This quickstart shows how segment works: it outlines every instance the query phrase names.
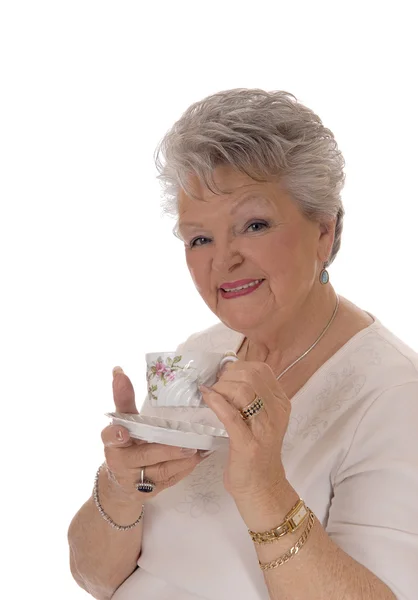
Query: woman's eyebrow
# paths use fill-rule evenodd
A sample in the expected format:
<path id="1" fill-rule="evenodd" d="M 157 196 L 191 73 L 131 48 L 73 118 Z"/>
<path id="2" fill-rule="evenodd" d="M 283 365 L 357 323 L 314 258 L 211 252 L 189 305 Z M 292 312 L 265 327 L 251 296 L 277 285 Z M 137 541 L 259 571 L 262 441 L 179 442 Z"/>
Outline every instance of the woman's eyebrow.
<path id="1" fill-rule="evenodd" d="M 230 214 L 233 215 L 242 207 L 250 203 L 254 204 L 256 200 L 259 207 L 260 206 L 271 207 L 272 201 L 267 198 L 263 195 L 257 194 L 252 194 L 242 199 L 235 201 L 230 210 Z M 186 228 L 205 229 L 204 223 L 188 221 L 179 222 L 179 229 Z"/>
<path id="2" fill-rule="evenodd" d="M 204 225 L 202 223 L 185 221 L 183 222 L 179 222 L 178 227 L 179 231 L 180 230 L 184 228 L 191 228 L 200 229 L 204 228 Z"/>

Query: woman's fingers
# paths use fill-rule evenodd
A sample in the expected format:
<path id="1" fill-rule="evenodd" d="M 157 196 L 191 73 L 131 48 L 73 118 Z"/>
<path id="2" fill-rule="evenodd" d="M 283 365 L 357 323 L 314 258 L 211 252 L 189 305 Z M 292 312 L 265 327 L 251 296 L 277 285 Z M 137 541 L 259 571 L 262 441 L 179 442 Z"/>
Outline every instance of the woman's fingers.
<path id="1" fill-rule="evenodd" d="M 278 408 L 287 411 L 289 402 L 273 373 L 269 366 L 263 363 L 250 363 L 236 362 L 238 363 L 228 364 L 220 380 L 212 387 L 221 394 L 229 387 L 231 401 L 237 408 L 241 410 L 246 407 L 254 401 L 256 397 L 261 397 L 264 402 L 264 408 L 267 415 L 271 417 L 277 414 Z"/>
<path id="2" fill-rule="evenodd" d="M 130 414 L 139 414 L 136 406 L 134 389 L 132 383 L 127 375 L 123 371 L 121 367 L 115 367 L 113 370 L 113 380 L 112 384 L 114 401 L 115 407 L 115 411 L 119 413 Z M 143 442 L 134 438 L 130 442 L 124 437 L 130 434 L 127 429 L 121 427 L 120 430 L 118 441 L 122 442 L 122 446 L 128 446 L 132 444 L 141 445 Z M 123 435 L 122 439 L 119 438 Z"/>
<path id="3" fill-rule="evenodd" d="M 239 439 L 246 447 L 253 442 L 253 435 L 250 429 L 245 423 L 238 409 L 229 398 L 227 394 L 223 394 L 212 388 L 206 388 L 202 385 L 200 388 L 205 402 L 213 411 L 218 418 L 224 425 L 229 435 L 230 446 L 231 450 L 239 448 L 234 446 Z"/>
<path id="4" fill-rule="evenodd" d="M 244 372 L 233 372 L 229 380 L 227 374 L 210 389 L 224 397 L 238 414 L 235 418 L 239 426 L 239 421 L 242 417 L 241 411 L 251 405 L 258 396 L 263 399 L 264 406 L 254 417 L 257 421 L 256 427 L 260 428 L 264 428 L 269 417 L 268 410 L 271 400 L 271 392 L 265 385 L 261 385 L 253 380 L 244 380 L 247 374 Z"/>
<path id="5" fill-rule="evenodd" d="M 192 456 L 197 453 L 196 449 L 182 448 L 175 446 L 166 445 L 155 443 L 147 443 L 136 449 L 133 453 L 133 459 L 138 467 L 153 465 L 162 462 L 180 460 Z"/>
<path id="6" fill-rule="evenodd" d="M 119 425 L 109 425 L 101 431 L 101 435 L 102 441 L 105 446 L 118 447 L 126 447 L 130 446 L 134 443 L 137 445 L 147 444 L 147 441 L 131 438 L 128 429 Z"/>
<path id="7" fill-rule="evenodd" d="M 196 454 L 196 450 L 184 449 L 178 447 L 153 443 L 144 442 L 140 445 L 133 445 L 128 442 L 124 443 L 116 440 L 111 432 L 104 430 L 102 433 L 102 439 L 106 440 L 104 449 L 106 462 L 110 470 L 115 473 L 122 472 L 127 473 L 140 470 L 141 467 L 145 467 L 168 461 L 182 460 L 190 457 Z"/>
<path id="8" fill-rule="evenodd" d="M 201 463 L 206 458 L 197 454 L 189 459 L 178 462 L 176 466 L 177 470 L 171 474 L 169 474 L 163 487 L 170 487 L 178 483 L 186 477 L 193 472 L 197 465 Z M 152 480 L 152 470 L 150 477 Z M 173 464 L 171 463 L 165 463 L 168 464 Z"/>
<path id="9" fill-rule="evenodd" d="M 145 467 L 144 473 L 144 477 L 148 478 L 159 486 L 159 489 L 172 486 L 193 471 L 198 464 L 204 460 L 198 453 L 189 457 L 176 460 L 168 461 Z"/>
<path id="10" fill-rule="evenodd" d="M 106 465 L 113 481 L 123 488 L 129 494 L 133 492 L 140 480 L 141 468 L 144 468 L 144 477 L 150 480 L 156 484 L 155 494 L 167 487 L 174 484 L 192 471 L 204 458 L 194 450 L 188 449 L 184 451 L 178 447 L 155 444 L 149 444 L 145 442 L 142 446 L 120 447 L 110 445 L 105 447 Z M 187 473 L 181 477 L 180 473 Z M 146 496 L 150 498 L 151 494 Z"/>
<path id="11" fill-rule="evenodd" d="M 113 370 L 113 383 L 112 381 L 113 394 L 116 412 L 123 413 L 138 414 L 138 412 L 135 401 L 135 392 L 132 383 L 129 378 L 120 367 L 115 367 Z"/>
<path id="12" fill-rule="evenodd" d="M 228 432 L 230 439 L 231 448 L 251 445 L 254 440 L 263 440 L 276 422 L 283 420 L 284 415 L 290 411 L 290 402 L 276 380 L 272 371 L 269 366 L 263 363 L 245 363 L 239 361 L 232 363 L 228 363 L 224 368 L 219 380 L 209 389 L 201 389 L 205 401 L 224 425 Z M 261 398 L 263 402 L 261 410 L 244 420 L 241 411 L 248 408 L 257 398 Z"/>

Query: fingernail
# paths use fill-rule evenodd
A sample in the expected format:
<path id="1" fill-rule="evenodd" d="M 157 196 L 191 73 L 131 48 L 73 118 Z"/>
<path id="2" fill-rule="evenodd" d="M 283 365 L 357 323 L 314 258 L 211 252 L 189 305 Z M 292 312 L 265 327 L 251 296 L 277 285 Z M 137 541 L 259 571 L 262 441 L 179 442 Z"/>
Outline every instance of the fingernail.
<path id="1" fill-rule="evenodd" d="M 191 456 L 197 453 L 197 450 L 195 449 L 186 448 L 182 448 L 182 453 L 187 456 Z"/>
<path id="2" fill-rule="evenodd" d="M 115 366 L 117 367 L 114 367 L 112 371 L 113 376 L 114 378 L 117 373 L 122 373 L 122 374 L 124 373 L 123 369 L 119 366 Z"/>
<path id="3" fill-rule="evenodd" d="M 211 389 L 203 385 L 200 385 L 199 388 L 200 391 L 203 392 L 209 392 L 210 390 Z"/>
<path id="4" fill-rule="evenodd" d="M 116 437 L 118 441 L 123 441 L 123 434 L 121 430 L 118 430 L 116 434 Z"/>
<path id="5" fill-rule="evenodd" d="M 202 458 L 203 456 L 203 458 L 208 456 L 214 452 L 216 451 L 214 450 L 209 450 L 205 451 L 200 451 L 199 453 Z"/>

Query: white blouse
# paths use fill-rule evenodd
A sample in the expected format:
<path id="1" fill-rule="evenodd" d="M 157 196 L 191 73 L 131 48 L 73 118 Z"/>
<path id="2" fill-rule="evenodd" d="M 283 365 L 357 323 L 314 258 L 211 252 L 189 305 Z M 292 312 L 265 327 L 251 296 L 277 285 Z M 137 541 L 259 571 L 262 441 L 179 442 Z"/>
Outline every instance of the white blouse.
<path id="1" fill-rule="evenodd" d="M 418 355 L 377 320 L 354 336 L 324 364 L 313 375 L 291 400 L 291 416 L 283 447 L 282 458 L 289 482 L 312 510 L 333 541 L 347 553 L 385 582 L 399 600 L 418 600 Z M 223 470 L 227 455 L 226 448 L 215 452 L 198 466 L 186 479 L 147 502 L 144 519 L 142 552 L 138 562 L 139 568 L 120 587 L 113 596 L 113 600 L 268 600 L 268 594 L 254 545 L 231 497 L 223 488 Z M 203 332 L 195 334 L 179 347 L 179 351 L 204 350 L 218 352 L 239 349 L 243 336 L 219 324 Z M 153 408 L 146 399 L 140 413 L 148 415 L 162 414 L 168 418 L 186 419 L 222 426 L 210 408 Z"/>

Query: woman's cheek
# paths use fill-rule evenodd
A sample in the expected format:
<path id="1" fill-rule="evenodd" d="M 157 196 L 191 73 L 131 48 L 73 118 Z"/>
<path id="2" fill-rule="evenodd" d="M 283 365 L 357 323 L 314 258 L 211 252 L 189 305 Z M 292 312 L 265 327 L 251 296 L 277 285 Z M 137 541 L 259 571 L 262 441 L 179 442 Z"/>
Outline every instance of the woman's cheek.
<path id="1" fill-rule="evenodd" d="M 200 264 L 192 264 L 191 261 L 188 261 L 188 266 L 191 277 L 196 288 L 198 292 L 201 296 L 204 301 L 211 306 L 215 302 L 216 304 L 216 296 L 214 299 L 214 290 L 212 290 L 210 275 L 210 271 L 204 268 L 204 265 Z"/>
<path id="2" fill-rule="evenodd" d="M 204 294 L 204 278 L 202 273 L 201 270 L 198 265 L 193 264 L 192 261 L 188 261 L 188 267 L 194 284 L 196 288 L 201 295 Z"/>

